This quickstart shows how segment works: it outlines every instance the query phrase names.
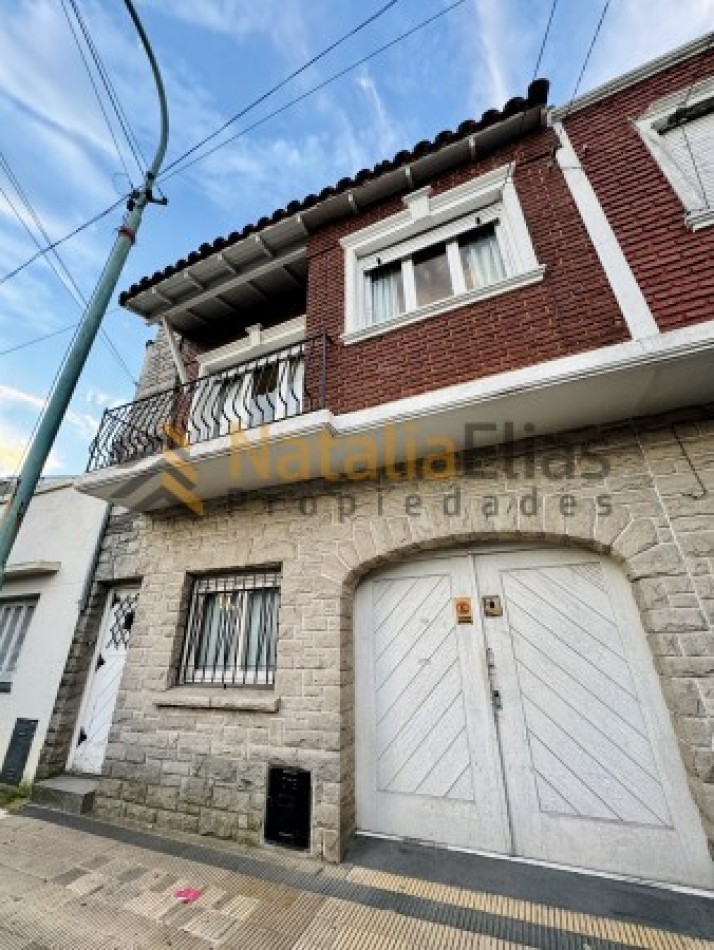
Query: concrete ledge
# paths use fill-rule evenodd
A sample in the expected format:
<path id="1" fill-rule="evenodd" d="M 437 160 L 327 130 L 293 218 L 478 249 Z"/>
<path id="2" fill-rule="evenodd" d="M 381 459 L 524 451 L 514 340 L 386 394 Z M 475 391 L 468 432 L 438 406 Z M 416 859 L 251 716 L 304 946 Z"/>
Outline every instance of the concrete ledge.
<path id="1" fill-rule="evenodd" d="M 239 687 L 223 690 L 208 688 L 200 690 L 190 690 L 179 686 L 159 693 L 154 693 L 152 697 L 153 704 L 160 708 L 182 708 L 215 709 L 251 712 L 276 713 L 280 707 L 280 697 L 273 693 L 255 691 Z"/>
<path id="2" fill-rule="evenodd" d="M 98 779 L 75 775 L 64 774 L 34 784 L 31 796 L 33 802 L 44 807 L 76 815 L 86 814 L 93 809 L 96 789 L 98 785 Z"/>

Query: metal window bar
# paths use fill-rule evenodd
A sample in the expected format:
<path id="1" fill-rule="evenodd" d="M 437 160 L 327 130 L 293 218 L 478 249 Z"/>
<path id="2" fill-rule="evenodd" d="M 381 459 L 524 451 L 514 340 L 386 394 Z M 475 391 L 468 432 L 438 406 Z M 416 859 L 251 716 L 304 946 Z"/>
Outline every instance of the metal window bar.
<path id="1" fill-rule="evenodd" d="M 36 600 L 28 599 L 0 601 L 0 679 L 9 680 L 15 671 L 23 643 L 35 608 Z"/>
<path id="2" fill-rule="evenodd" d="M 202 377 L 177 387 L 148 396 L 126 405 L 105 410 L 99 431 L 91 446 L 88 472 L 136 460 L 182 445 L 191 445 L 242 430 L 305 414 L 324 407 L 327 381 L 326 363 L 329 338 L 323 334 L 243 362 L 228 370 Z"/>
<path id="3" fill-rule="evenodd" d="M 267 568 L 261 571 L 241 572 L 229 575 L 200 578 L 194 582 L 187 628 L 180 660 L 177 679 L 180 684 L 197 683 L 227 686 L 247 685 L 272 686 L 274 682 L 277 654 L 278 618 L 280 599 L 280 571 L 276 568 Z"/>

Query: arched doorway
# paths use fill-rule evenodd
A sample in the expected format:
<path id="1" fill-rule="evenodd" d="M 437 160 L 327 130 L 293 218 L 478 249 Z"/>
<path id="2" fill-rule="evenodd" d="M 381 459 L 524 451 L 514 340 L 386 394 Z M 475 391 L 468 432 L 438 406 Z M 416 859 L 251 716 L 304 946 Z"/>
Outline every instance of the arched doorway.
<path id="1" fill-rule="evenodd" d="M 664 881 L 711 887 L 714 880 L 704 832 L 688 787 L 675 736 L 631 589 L 620 569 L 609 559 L 577 549 L 496 546 L 420 557 L 368 577 L 358 586 L 355 605 L 356 785 L 358 830 Z"/>

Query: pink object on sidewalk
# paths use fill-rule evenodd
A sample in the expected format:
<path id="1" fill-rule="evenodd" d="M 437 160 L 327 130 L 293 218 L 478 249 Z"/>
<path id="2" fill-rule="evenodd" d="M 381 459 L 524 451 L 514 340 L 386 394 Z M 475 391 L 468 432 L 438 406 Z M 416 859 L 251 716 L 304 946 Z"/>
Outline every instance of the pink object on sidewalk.
<path id="1" fill-rule="evenodd" d="M 202 896 L 203 891 L 189 887 L 184 887 L 174 892 L 175 897 L 185 903 L 196 901 Z"/>

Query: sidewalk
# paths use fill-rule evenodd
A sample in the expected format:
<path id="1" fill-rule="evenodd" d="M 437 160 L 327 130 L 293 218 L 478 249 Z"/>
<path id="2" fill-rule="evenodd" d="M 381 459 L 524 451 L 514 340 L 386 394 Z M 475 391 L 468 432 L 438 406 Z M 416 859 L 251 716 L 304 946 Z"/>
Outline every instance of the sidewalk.
<path id="1" fill-rule="evenodd" d="M 291 854 L 257 852 L 228 844 L 183 836 L 170 838 L 31 807 L 0 819 L 0 950 L 206 950 L 217 947 L 245 950 L 411 950 L 425 948 L 449 950 L 509 950 L 516 947 L 567 950 L 701 950 L 714 945 L 714 901 L 630 884 L 620 885 L 618 920 L 597 912 L 599 883 L 590 877 L 576 881 L 570 898 L 546 903 L 533 899 L 533 889 L 546 875 L 534 868 L 533 885 L 522 885 L 517 873 L 498 872 L 503 880 L 490 877 L 487 889 L 478 890 L 469 875 L 468 856 L 455 856 L 446 871 L 435 858 L 430 881 L 424 879 L 424 859 L 416 848 L 391 846 L 383 850 L 367 841 L 354 847 L 350 862 L 336 867 Z M 203 891 L 198 901 L 182 904 L 174 895 L 183 886 Z M 653 926 L 646 923 L 649 894 L 654 917 L 670 924 Z M 571 909 L 580 889 L 589 912 Z M 450 875 L 463 884 L 443 883 Z"/>

